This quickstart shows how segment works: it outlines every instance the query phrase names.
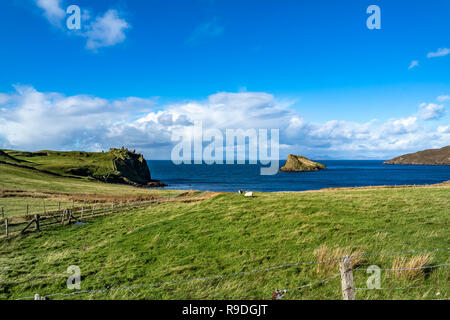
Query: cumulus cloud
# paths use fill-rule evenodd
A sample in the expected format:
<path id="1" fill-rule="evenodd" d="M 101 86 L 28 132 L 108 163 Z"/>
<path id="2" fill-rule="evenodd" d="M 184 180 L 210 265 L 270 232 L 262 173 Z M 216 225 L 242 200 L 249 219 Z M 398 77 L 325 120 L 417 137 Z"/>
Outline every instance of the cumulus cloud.
<path id="1" fill-rule="evenodd" d="M 450 96 L 448 95 L 440 95 L 442 96 L 438 96 L 437 99 L 440 103 L 441 102 L 450 101 Z"/>
<path id="2" fill-rule="evenodd" d="M 413 69 L 415 67 L 419 66 L 419 61 L 415 60 L 413 60 L 410 64 L 408 68 L 409 69 Z"/>
<path id="3" fill-rule="evenodd" d="M 127 132 L 135 133 L 132 129 L 139 126 L 134 123 L 132 110 L 141 109 L 147 110 L 150 105 L 154 105 L 153 101 L 144 99 L 130 98 L 110 101 L 106 99 L 84 95 L 67 96 L 57 93 L 42 93 L 29 86 L 15 86 L 16 92 L 8 95 L 9 99 L 6 105 L 0 105 L 0 134 L 3 138 L 4 147 L 13 147 L 29 149 L 71 149 L 76 148 L 92 150 L 97 149 L 101 146 L 105 147 L 112 144 L 130 142 L 125 135 L 121 138 L 116 136 L 116 132 L 120 135 Z M 147 142 L 149 131 L 138 130 L 133 138 L 135 143 Z"/>
<path id="4" fill-rule="evenodd" d="M 427 54 L 427 58 L 440 57 L 445 56 L 449 54 L 450 54 L 450 49 L 448 48 L 440 48 L 435 52 L 430 52 Z"/>
<path id="5" fill-rule="evenodd" d="M 197 121 L 202 121 L 204 130 L 247 129 L 280 129 L 281 158 L 290 153 L 300 153 L 313 157 L 342 158 L 371 158 L 384 159 L 406 152 L 447 144 L 450 139 L 450 131 L 448 126 L 441 126 L 434 129 L 422 126 L 418 116 L 392 119 L 385 121 L 373 120 L 363 123 L 333 120 L 319 123 L 306 120 L 292 106 L 292 102 L 278 99 L 270 94 L 262 92 L 247 92 L 237 93 L 221 92 L 210 96 L 203 100 L 184 101 L 176 104 L 158 105 L 155 100 L 132 97 L 112 100 L 86 95 L 66 96 L 60 93 L 45 93 L 28 86 L 16 86 L 14 93 L 0 93 L 0 147 L 31 150 L 48 149 L 75 150 L 80 149 L 96 151 L 122 145 L 137 149 L 151 159 L 168 159 L 174 143 L 171 139 L 174 130 L 185 130 Z"/>
<path id="6" fill-rule="evenodd" d="M 121 18 L 117 10 L 109 9 L 102 15 L 96 16 L 92 22 L 91 20 L 91 13 L 87 10 L 83 10 L 82 15 L 82 29 L 71 33 L 86 38 L 86 48 L 95 52 L 102 47 L 106 47 L 113 46 L 124 41 L 126 37 L 125 31 L 130 28 L 130 24 L 123 18 Z M 34 0 L 37 6 L 43 9 L 45 18 L 52 24 L 61 27 L 66 16 L 65 10 L 62 6 L 61 0 Z"/>
<path id="7" fill-rule="evenodd" d="M 424 120 L 434 120 L 442 118 L 445 114 L 445 109 L 444 105 L 440 104 L 430 103 L 421 103 L 419 107 L 419 113 L 420 117 Z"/>
<path id="8" fill-rule="evenodd" d="M 450 126 L 448 125 L 446 126 L 439 126 L 437 129 L 438 132 L 441 133 L 445 133 L 450 134 Z"/>
<path id="9" fill-rule="evenodd" d="M 128 23 L 123 19 L 120 18 L 116 10 L 108 10 L 104 15 L 96 18 L 94 22 L 92 22 L 85 33 L 87 39 L 86 48 L 96 50 L 101 47 L 112 46 L 116 44 L 124 41 L 126 37 L 124 31 L 126 29 L 130 27 Z"/>
<path id="10" fill-rule="evenodd" d="M 51 23 L 55 25 L 60 25 L 62 20 L 65 16 L 66 14 L 64 10 L 61 6 L 61 0 L 35 0 L 37 6 L 43 10 L 44 11 L 44 15 L 50 23 Z"/>

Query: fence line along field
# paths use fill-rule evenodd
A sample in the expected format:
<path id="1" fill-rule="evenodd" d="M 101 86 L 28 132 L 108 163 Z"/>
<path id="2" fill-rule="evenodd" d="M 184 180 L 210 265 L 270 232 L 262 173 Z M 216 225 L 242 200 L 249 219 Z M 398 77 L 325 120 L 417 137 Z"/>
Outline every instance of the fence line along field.
<path id="1" fill-rule="evenodd" d="M 275 300 L 283 299 L 289 293 L 310 288 L 314 288 L 340 276 L 342 296 L 344 300 L 355 300 L 356 290 L 409 290 L 414 289 L 427 290 L 434 285 L 421 285 L 404 287 L 382 288 L 379 286 L 382 281 L 378 280 L 376 286 L 369 286 L 366 288 L 356 288 L 353 278 L 354 271 L 367 271 L 371 273 L 376 269 L 373 265 L 367 269 L 358 268 L 354 269 L 352 259 L 359 261 L 360 257 L 368 255 L 396 255 L 396 256 L 429 252 L 444 251 L 449 251 L 450 248 L 434 248 L 436 249 L 413 250 L 405 252 L 384 252 L 365 254 L 354 254 L 346 256 L 319 261 L 305 261 L 293 264 L 286 264 L 263 269 L 239 272 L 228 274 L 214 275 L 198 278 L 191 278 L 175 281 L 127 285 L 114 283 L 109 285 L 105 288 L 85 290 L 73 290 L 70 292 L 60 292 L 47 294 L 42 296 L 38 294 L 32 296 L 19 298 L 16 300 L 25 300 L 29 299 L 40 300 L 46 300 L 50 298 L 64 299 L 64 297 L 87 294 L 96 295 L 126 290 L 134 296 L 137 296 L 133 290 L 150 290 L 169 285 L 177 285 L 189 282 L 207 281 L 265 272 L 293 267 L 303 265 L 337 263 L 339 264 L 339 273 L 333 275 L 317 281 L 298 287 L 286 289 L 275 289 L 271 295 L 270 299 Z M 402 278 L 406 275 L 409 279 L 411 275 L 418 274 L 424 270 L 438 268 L 448 268 L 450 264 L 439 264 L 441 265 L 407 267 L 396 269 L 378 269 L 384 271 L 397 272 Z M 212 298 L 231 299 L 256 299 L 256 297 L 246 296 L 237 296 L 233 297 L 221 296 L 204 296 L 203 298 L 214 299 Z M 268 300 L 265 296 L 257 300 Z M 437 284 L 435 284 L 433 289 L 437 289 Z M 442 294 L 438 290 L 437 295 Z"/>
<path id="2" fill-rule="evenodd" d="M 75 211 L 98 196 L 111 195 L 116 206 L 121 196 L 152 196 L 157 202 L 88 219 L 82 223 L 60 224 L 41 228 L 38 233 L 32 224 L 23 234 L 0 235 L 0 299 L 9 299 L 71 293 L 66 286 L 68 266 L 75 265 L 81 269 L 81 293 L 50 297 L 70 299 L 217 299 L 247 297 L 251 299 L 270 299 L 278 288 L 283 299 L 342 299 L 342 283 L 339 273 L 339 262 L 335 258 L 352 255 L 353 279 L 356 299 L 446 299 L 449 295 L 449 252 L 445 250 L 420 252 L 424 249 L 449 248 L 450 184 L 402 188 L 370 188 L 301 192 L 255 193 L 252 198 L 230 193 L 212 194 L 208 193 L 145 189 L 60 177 L 46 176 L 39 172 L 11 173 L 11 169 L 0 164 L 0 174 L 11 179 L 2 179 L 4 194 L 13 190 L 20 191 L 23 197 L 10 207 L 10 197 L 0 197 L 0 205 L 7 212 L 9 207 L 23 208 L 33 198 L 28 192 L 60 192 L 67 196 L 69 207 L 73 198 Z M 366 271 L 373 264 L 381 269 L 381 290 L 364 290 L 368 275 Z M 237 276 L 212 278 L 202 281 L 184 281 L 208 276 L 234 274 Z M 411 250 L 418 251 L 402 255 L 371 255 L 378 252 L 406 252 Z M 330 261 L 318 264 L 296 264 L 300 261 Z M 9 219 L 20 219 L 23 215 L 14 215 Z M 248 272 L 268 268 L 267 272 Z M 111 209 L 111 200 L 103 203 Z M 292 264 L 286 268 L 271 267 Z M 43 213 L 30 210 L 31 215 Z M 145 284 L 161 285 L 138 287 Z M 132 289 L 117 290 L 126 286 Z"/>

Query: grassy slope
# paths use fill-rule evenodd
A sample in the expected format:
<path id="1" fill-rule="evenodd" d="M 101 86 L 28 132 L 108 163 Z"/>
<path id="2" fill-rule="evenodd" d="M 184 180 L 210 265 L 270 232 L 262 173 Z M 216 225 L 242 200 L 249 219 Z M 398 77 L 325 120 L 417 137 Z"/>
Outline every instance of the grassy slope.
<path id="1" fill-rule="evenodd" d="M 24 215 L 28 203 L 30 212 L 42 212 L 44 199 L 45 201 L 47 210 L 49 210 L 57 208 L 58 202 L 62 202 L 62 208 L 67 207 L 72 205 L 71 197 L 58 195 L 51 196 L 52 192 L 59 193 L 80 194 L 99 194 L 122 195 L 126 194 L 139 195 L 149 195 L 172 196 L 181 192 L 176 191 L 153 189 L 136 188 L 131 186 L 105 183 L 65 177 L 54 176 L 34 170 L 14 166 L 0 163 L 0 191 L 9 190 L 23 190 L 33 192 L 40 192 L 45 191 L 51 194 L 49 198 L 43 198 L 30 196 L 26 197 L 19 196 L 11 197 L 3 197 L 0 192 L 0 207 L 4 207 L 7 216 Z M 77 199 L 83 198 L 78 195 Z M 75 202 L 76 205 L 82 202 Z"/>
<path id="2" fill-rule="evenodd" d="M 74 264 L 80 266 L 83 278 L 82 289 L 102 289 L 114 284 L 126 284 L 131 285 L 176 280 L 243 271 L 302 261 L 317 260 L 313 252 L 323 244 L 331 248 L 360 249 L 367 253 L 373 252 L 450 247 L 448 232 L 450 225 L 449 186 L 434 187 L 342 190 L 293 193 L 258 193 L 256 198 L 250 199 L 234 194 L 224 194 L 205 201 L 193 203 L 166 203 L 139 210 L 91 220 L 84 226 L 57 227 L 38 234 L 31 234 L 7 240 L 0 240 L 0 299 L 70 291 L 65 288 L 67 267 Z M 134 295 L 126 290 L 63 297 L 80 299 L 139 298 L 151 299 L 253 298 L 269 298 L 275 288 L 293 288 L 322 279 L 337 272 L 336 265 L 327 271 L 318 271 L 316 264 L 206 281 L 195 281 L 158 287 L 145 287 L 133 289 Z M 404 290 L 358 291 L 357 298 L 403 298 L 426 299 L 449 297 L 448 269 L 438 268 L 427 274 L 406 280 L 382 273 L 382 287 L 398 287 L 423 285 L 423 288 Z M 340 299 L 339 279 L 335 278 L 322 286 L 288 292 L 288 299 Z M 53 181 L 24 180 L 22 187 L 45 188 L 70 188 L 57 178 Z M 383 268 L 391 268 L 395 256 L 369 256 L 360 266 L 376 264 Z M 448 250 L 431 253 L 429 264 L 450 263 Z M 364 287 L 367 276 L 364 271 L 355 271 L 356 287 Z M 67 184 L 76 188 L 79 182 Z M 108 186 L 111 192 L 119 186 Z M 78 187 L 84 191 L 88 184 Z M 101 187 L 92 183 L 93 189 Z"/>
<path id="3" fill-rule="evenodd" d="M 146 184 L 150 178 L 147 166 L 143 156 L 124 148 L 120 149 L 111 149 L 107 152 L 61 151 L 52 151 L 46 150 L 34 152 L 29 152 L 9 150 L 0 150 L 0 161 L 33 168 L 44 172 L 48 172 L 63 176 L 81 178 L 87 180 L 95 180 L 112 182 L 135 183 Z"/>
<path id="4" fill-rule="evenodd" d="M 104 153 L 96 152 L 80 152 L 76 151 L 68 152 L 48 151 L 28 152 L 8 150 L 3 150 L 6 154 L 15 159 L 19 160 L 22 165 L 37 168 L 37 169 L 50 171 L 65 176 L 76 176 L 70 171 L 82 168 L 90 168 L 95 176 L 104 175 L 114 170 L 114 168 L 112 164 L 113 154 L 108 152 Z"/>

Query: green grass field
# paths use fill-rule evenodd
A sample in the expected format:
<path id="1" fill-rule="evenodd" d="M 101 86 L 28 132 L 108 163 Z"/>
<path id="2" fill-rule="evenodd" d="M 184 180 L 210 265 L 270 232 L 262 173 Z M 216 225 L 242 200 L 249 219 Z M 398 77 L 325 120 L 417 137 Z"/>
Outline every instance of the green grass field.
<path id="1" fill-rule="evenodd" d="M 306 192 L 256 193 L 256 198 L 245 198 L 237 194 L 221 194 L 194 202 L 169 202 L 88 220 L 85 225 L 56 226 L 40 232 L 0 239 L 0 299 L 15 299 L 40 294 L 71 293 L 66 287 L 67 267 L 77 265 L 81 270 L 81 290 L 104 289 L 110 287 L 110 291 L 50 297 L 56 299 L 268 299 L 275 289 L 294 289 L 288 292 L 284 299 L 341 299 L 340 278 L 336 277 L 322 284 L 295 290 L 299 286 L 319 281 L 339 272 L 336 263 L 318 264 L 307 264 L 253 273 L 190 281 L 184 280 L 216 275 L 224 275 L 307 261 L 314 261 L 355 253 L 391 252 L 450 247 L 449 231 L 450 223 L 450 185 L 444 184 L 438 186 L 405 188 L 354 189 Z M 357 290 L 356 299 L 444 299 L 449 297 L 449 271 L 445 267 L 409 272 L 381 272 L 381 287 L 393 290 Z M 8 166 L 0 164 L 0 176 L 6 189 L 37 191 L 49 190 L 80 194 L 116 194 L 140 192 L 177 196 L 180 192 L 142 189 L 44 175 L 15 172 Z M 450 263 L 450 251 L 442 250 L 433 252 L 402 255 L 369 255 L 356 260 L 355 268 L 365 269 L 372 264 L 385 269 L 414 266 L 428 266 Z M 356 287 L 365 288 L 368 275 L 364 270 L 355 270 L 354 274 Z M 147 284 L 176 281 L 176 283 L 153 286 Z M 123 285 L 134 286 L 131 291 L 124 289 Z M 0 206 L 6 203 L 0 198 Z"/>
<path id="2" fill-rule="evenodd" d="M 90 168 L 92 175 L 100 176 L 114 170 L 112 163 L 114 155 L 113 153 L 107 152 L 103 153 L 99 152 L 96 153 L 79 151 L 63 152 L 45 150 L 34 152 L 30 152 L 10 150 L 0 150 L 0 160 L 2 161 L 15 163 L 24 166 L 35 168 L 41 170 L 46 170 L 64 176 L 77 176 L 77 174 L 72 172 L 73 170 L 77 171 L 81 168 Z"/>
<path id="3" fill-rule="evenodd" d="M 137 198 L 140 196 L 149 196 L 172 197 L 181 193 L 181 191 L 138 188 L 130 186 L 115 184 L 109 184 L 96 181 L 90 181 L 82 179 L 56 176 L 53 176 L 39 171 L 18 167 L 0 163 L 0 207 L 4 208 L 5 216 L 10 217 L 26 215 L 27 203 L 29 208 L 29 213 L 42 213 L 44 209 L 44 202 L 47 210 L 54 210 L 58 208 L 58 203 L 61 203 L 61 208 L 71 207 L 74 199 L 76 207 L 85 204 L 85 198 L 92 199 L 91 195 L 96 195 L 100 198 L 106 195 L 117 196 L 117 198 L 123 197 L 128 195 Z"/>
<path id="4" fill-rule="evenodd" d="M 127 149 L 122 147 L 121 149 L 113 148 L 106 152 L 64 151 L 56 151 L 44 150 L 33 152 L 9 150 L 4 150 L 0 149 L 0 163 L 5 164 L 14 164 L 16 167 L 29 168 L 45 173 L 49 173 L 59 176 L 77 178 L 90 181 L 115 182 L 126 183 L 134 185 L 146 185 L 151 179 L 147 164 L 143 156 Z"/>

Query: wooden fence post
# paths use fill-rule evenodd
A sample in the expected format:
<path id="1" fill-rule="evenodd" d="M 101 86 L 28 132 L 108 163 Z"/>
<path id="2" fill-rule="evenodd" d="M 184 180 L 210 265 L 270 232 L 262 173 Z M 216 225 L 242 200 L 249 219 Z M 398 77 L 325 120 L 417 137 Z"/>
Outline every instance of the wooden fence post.
<path id="1" fill-rule="evenodd" d="M 29 213 L 29 206 L 27 203 L 26 208 L 26 215 L 30 214 Z"/>
<path id="2" fill-rule="evenodd" d="M 2 220 L 4 217 L 4 209 L 2 206 L 1 210 Z"/>
<path id="3" fill-rule="evenodd" d="M 350 256 L 346 256 L 339 264 L 339 267 L 341 275 L 341 284 L 342 288 L 343 300 L 355 300 L 354 286 L 353 279 L 352 264 Z"/>
<path id="4" fill-rule="evenodd" d="M 84 206 L 82 206 L 81 211 L 81 216 L 80 220 L 83 219 L 84 211 Z"/>
<path id="5" fill-rule="evenodd" d="M 112 210 L 111 212 L 113 215 L 114 211 L 114 202 L 112 202 L 112 205 L 111 210 Z"/>
<path id="6" fill-rule="evenodd" d="M 40 215 L 39 214 L 35 214 L 34 216 L 35 222 L 35 229 L 38 231 L 40 231 L 40 227 L 39 222 Z"/>
<path id="7" fill-rule="evenodd" d="M 8 235 L 8 220 L 6 217 L 5 222 L 5 232 L 7 238 Z"/>
<path id="8" fill-rule="evenodd" d="M 44 215 L 46 214 L 46 208 L 45 201 L 43 201 L 43 205 Z"/>
<path id="9" fill-rule="evenodd" d="M 58 211 L 62 210 L 61 209 L 61 202 L 58 202 Z"/>
<path id="10" fill-rule="evenodd" d="M 92 205 L 92 217 L 94 214 L 94 205 Z"/>

